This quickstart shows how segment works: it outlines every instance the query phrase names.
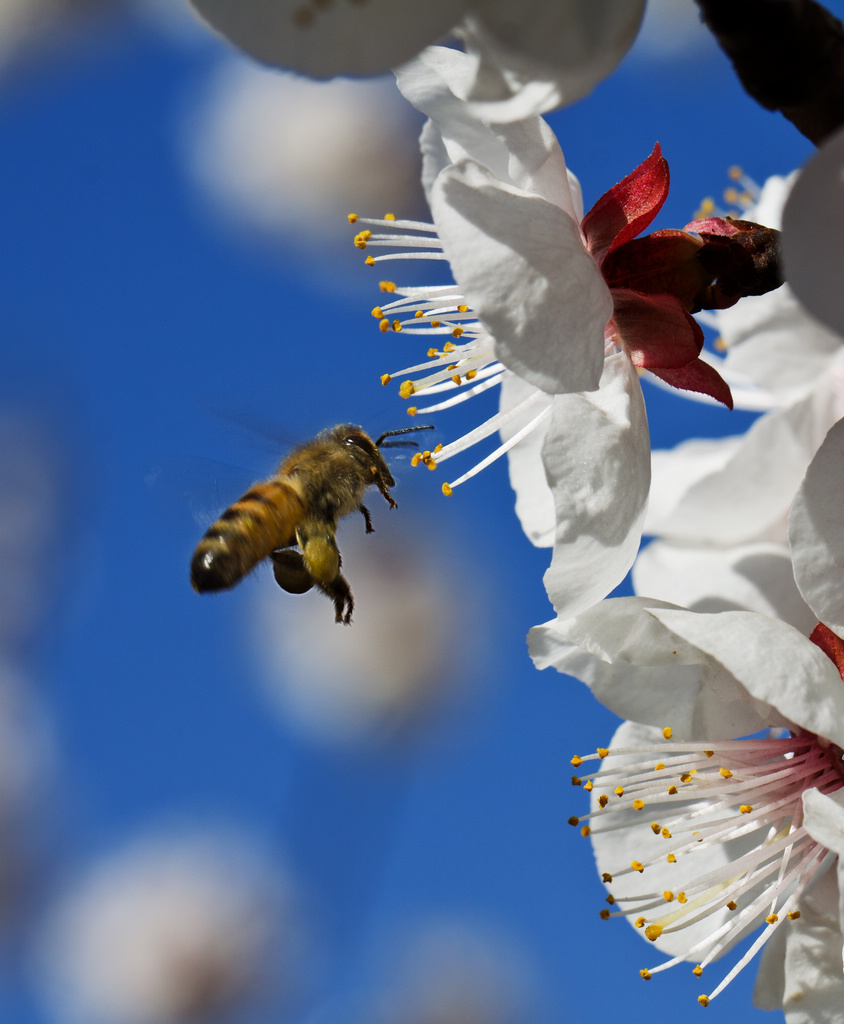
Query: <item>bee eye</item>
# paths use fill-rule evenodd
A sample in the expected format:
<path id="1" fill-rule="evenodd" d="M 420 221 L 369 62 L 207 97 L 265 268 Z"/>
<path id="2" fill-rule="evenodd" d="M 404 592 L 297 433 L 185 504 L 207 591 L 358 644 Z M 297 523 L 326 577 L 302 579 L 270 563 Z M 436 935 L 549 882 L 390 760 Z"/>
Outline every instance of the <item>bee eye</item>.
<path id="1" fill-rule="evenodd" d="M 364 445 L 361 438 L 354 436 L 349 436 L 345 438 L 344 443 L 349 446 L 355 446 L 364 449 Z"/>

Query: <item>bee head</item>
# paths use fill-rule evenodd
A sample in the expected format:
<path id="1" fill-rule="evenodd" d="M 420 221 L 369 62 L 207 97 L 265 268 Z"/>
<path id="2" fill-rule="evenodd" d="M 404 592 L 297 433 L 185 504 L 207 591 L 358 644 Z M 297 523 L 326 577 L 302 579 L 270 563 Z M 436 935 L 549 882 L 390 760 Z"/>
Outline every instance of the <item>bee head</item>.
<path id="1" fill-rule="evenodd" d="M 354 460 L 368 471 L 371 476 L 379 478 L 388 487 L 394 486 L 395 482 L 383 457 L 374 441 L 365 433 L 361 427 L 349 424 L 345 424 L 334 428 L 334 433 L 337 440 Z"/>

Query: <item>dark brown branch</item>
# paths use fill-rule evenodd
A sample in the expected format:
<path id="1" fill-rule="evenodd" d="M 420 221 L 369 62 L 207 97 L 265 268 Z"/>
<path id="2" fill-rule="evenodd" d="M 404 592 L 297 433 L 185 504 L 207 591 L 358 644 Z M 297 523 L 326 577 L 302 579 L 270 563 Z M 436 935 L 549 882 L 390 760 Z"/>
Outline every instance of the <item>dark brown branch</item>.
<path id="1" fill-rule="evenodd" d="M 805 136 L 817 145 L 844 124 L 844 26 L 822 6 L 812 0 L 696 0 L 706 23 L 731 61 L 746 91 L 766 109 L 781 112 Z"/>

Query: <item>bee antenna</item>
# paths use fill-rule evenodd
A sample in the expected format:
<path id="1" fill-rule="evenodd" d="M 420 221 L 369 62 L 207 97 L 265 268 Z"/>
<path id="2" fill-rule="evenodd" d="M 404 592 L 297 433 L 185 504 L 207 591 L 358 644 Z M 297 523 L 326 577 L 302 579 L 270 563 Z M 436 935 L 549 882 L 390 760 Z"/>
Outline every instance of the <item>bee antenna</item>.
<path id="1" fill-rule="evenodd" d="M 375 441 L 376 447 L 394 447 L 409 446 L 418 447 L 418 443 L 414 441 L 405 441 L 389 442 L 383 443 L 385 438 L 419 431 L 436 429 L 434 425 L 418 425 L 385 432 Z"/>

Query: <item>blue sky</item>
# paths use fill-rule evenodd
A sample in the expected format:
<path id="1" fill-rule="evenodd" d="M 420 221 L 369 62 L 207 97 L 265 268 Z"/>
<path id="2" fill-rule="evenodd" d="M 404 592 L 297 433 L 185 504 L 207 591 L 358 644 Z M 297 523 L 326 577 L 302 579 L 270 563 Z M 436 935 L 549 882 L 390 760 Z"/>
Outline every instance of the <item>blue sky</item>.
<path id="1" fill-rule="evenodd" d="M 430 553 L 458 599 L 451 612 L 475 684 L 392 744 L 337 747 L 311 738 L 271 710 L 261 694 L 254 635 L 259 578 L 219 598 L 199 598 L 189 587 L 186 566 L 201 531 L 191 512 L 194 502 L 223 506 L 276 459 L 213 412 L 219 408 L 248 423 L 273 423 L 291 444 L 341 420 L 359 422 L 374 433 L 406 424 L 399 398 L 378 385 L 379 374 L 406 361 L 373 336 L 374 283 L 352 248 L 318 266 L 299 243 L 254 245 L 213 216 L 186 168 L 179 132 L 186 105 L 217 65 L 223 50 L 211 41 L 179 45 L 140 18 L 114 16 L 95 36 L 6 70 L 0 84 L 0 231 L 6 256 L 0 281 L 1 411 L 22 414 L 45 436 L 58 514 L 38 569 L 41 616 L 16 656 L 53 726 L 60 769 L 52 838 L 23 933 L 11 946 L 0 974 L 0 1019 L 26 1024 L 52 1021 L 28 961 L 32 930 L 52 898 L 95 858 L 162 822 L 231 821 L 256 836 L 298 880 L 309 902 L 319 955 L 313 986 L 286 1015 L 246 1013 L 243 1022 L 348 1020 L 390 976 L 390 951 L 419 920 L 457 916 L 505 935 L 531 965 L 536 993 L 530 1019 L 538 1024 L 589 1018 L 650 1020 L 655 996 L 665 1024 L 687 1020 L 700 983 L 676 968 L 641 991 L 637 971 L 652 955 L 626 925 L 597 920 L 603 897 L 588 846 L 565 822 L 583 799 L 569 784 L 569 756 L 609 740 L 615 721 L 578 683 L 531 667 L 523 640 L 529 627 L 552 617 L 540 580 L 550 553 L 530 547 L 515 517 L 504 464 L 497 464 L 444 501 L 437 478 L 394 461 L 400 510 L 417 528 L 399 541 Z M 778 116 L 759 109 L 739 88 L 725 59 L 711 45 L 665 60 L 643 50 L 581 104 L 549 117 L 582 183 L 586 207 L 662 143 L 673 185 L 656 227 L 682 227 L 705 195 L 719 194 L 733 163 L 759 181 L 803 163 L 812 147 Z M 646 396 L 654 447 L 694 434 L 720 435 L 745 429 L 748 415 L 703 407 L 650 388 Z M 764 1019 L 749 1008 L 753 968 L 707 1010 L 709 1021 Z M 475 408 L 436 417 L 445 438 L 478 419 Z M 374 546 L 389 512 L 373 497 Z M 327 603 L 314 603 L 326 631 L 336 629 Z M 234 462 L 231 486 L 209 466 Z"/>

